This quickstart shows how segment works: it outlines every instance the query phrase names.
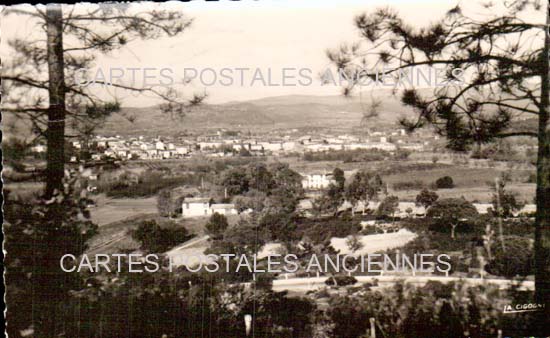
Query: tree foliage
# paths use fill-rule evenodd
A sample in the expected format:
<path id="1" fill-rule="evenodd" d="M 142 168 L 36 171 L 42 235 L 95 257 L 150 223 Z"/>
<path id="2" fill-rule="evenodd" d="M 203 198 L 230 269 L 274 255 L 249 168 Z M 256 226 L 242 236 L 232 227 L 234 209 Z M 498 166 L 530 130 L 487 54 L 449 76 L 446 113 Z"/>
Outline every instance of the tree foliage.
<path id="1" fill-rule="evenodd" d="M 522 326 L 516 318 L 507 320 L 508 314 L 502 314 L 502 308 L 511 301 L 512 297 L 504 291 L 499 291 L 497 287 L 489 285 L 471 286 L 461 283 L 455 283 L 443 284 L 439 282 L 429 282 L 423 286 L 416 286 L 399 283 L 382 291 L 369 291 L 360 296 L 334 296 L 330 298 L 327 312 L 328 316 L 333 323 L 332 336 L 345 338 L 364 337 L 369 329 L 369 319 L 374 317 L 377 336 L 381 334 L 388 337 L 461 337 L 466 331 L 472 336 L 484 337 L 492 335 L 498 329 L 502 329 L 504 334 L 514 335 L 516 330 Z M 543 327 L 537 331 L 532 325 L 528 330 L 535 332 L 544 332 Z"/>
<path id="2" fill-rule="evenodd" d="M 438 223 L 444 226 L 451 226 L 451 238 L 455 239 L 455 230 L 460 222 L 470 222 L 479 215 L 477 210 L 472 203 L 462 198 L 447 198 L 445 199 L 441 199 L 437 201 L 428 209 L 427 216 L 435 218 L 439 220 Z"/>
<path id="3" fill-rule="evenodd" d="M 87 143 L 97 128 L 112 114 L 120 111 L 120 103 L 117 98 L 111 101 L 103 99 L 96 89 L 82 84 L 82 79 L 92 77 L 93 83 L 126 92 L 153 94 L 162 100 L 161 111 L 172 117 L 183 116 L 190 106 L 200 103 L 205 95 L 197 95 L 187 100 L 173 89 L 161 89 L 146 84 L 124 83 L 121 79 L 97 78 L 91 71 L 99 55 L 112 53 L 135 40 L 157 39 L 163 36 L 175 36 L 187 30 L 192 21 L 179 11 L 151 10 L 143 11 L 131 5 L 109 6 L 69 6 L 51 3 L 44 10 L 37 7 L 11 7 L 2 11 L 2 16 L 19 16 L 36 26 L 42 37 L 32 40 L 17 37 L 6 41 L 12 52 L 3 63 L 2 82 L 2 112 L 14 115 L 18 120 L 27 121 L 36 139 L 45 139 L 47 143 L 47 177 L 46 194 L 51 195 L 55 189 L 61 189 L 64 160 L 64 141 L 66 137 L 81 139 Z M 131 122 L 135 116 L 126 116 Z"/>
<path id="4" fill-rule="evenodd" d="M 206 231 L 213 237 L 215 238 L 223 235 L 224 231 L 228 228 L 229 225 L 226 216 L 218 213 L 216 212 L 211 216 L 209 220 L 205 226 Z"/>
<path id="5" fill-rule="evenodd" d="M 187 230 L 183 227 L 161 227 L 155 220 L 147 220 L 140 223 L 136 229 L 131 232 L 132 238 L 139 242 L 142 250 L 157 254 L 163 253 L 173 247 L 186 241 L 192 237 L 189 235 Z"/>
<path id="6" fill-rule="evenodd" d="M 9 336 L 18 337 L 21 330 L 34 329 L 35 336 L 47 336 L 54 328 L 51 319 L 58 310 L 59 302 L 65 300 L 69 291 L 80 286 L 82 279 L 77 273 L 68 273 L 61 270 L 59 265 L 62 257 L 68 254 L 78 257 L 88 248 L 86 243 L 97 231 L 97 226 L 91 222 L 87 206 L 89 201 L 85 196 L 78 175 L 68 173 L 64 180 L 66 188 L 55 195 L 51 199 L 27 200 L 12 199 L 7 191 L 5 196 L 6 200 L 4 207 L 5 215 L 4 231 L 6 256 L 5 261 L 6 294 L 8 330 Z"/>
<path id="7" fill-rule="evenodd" d="M 354 206 L 356 206 L 358 202 L 362 202 L 365 204 L 365 208 L 370 200 L 377 196 L 383 187 L 383 183 L 381 178 L 378 174 L 374 174 L 364 170 L 362 170 L 355 173 L 351 179 L 351 181 L 346 188 L 345 195 L 346 199 Z"/>
<path id="8" fill-rule="evenodd" d="M 426 210 L 431 206 L 437 201 L 439 197 L 436 192 L 428 190 L 429 189 L 423 189 L 416 197 L 416 205 L 423 206 Z"/>
<path id="9" fill-rule="evenodd" d="M 519 211 L 526 205 L 517 199 L 517 194 L 512 191 L 507 190 L 506 186 L 510 181 L 510 177 L 507 173 L 503 173 L 500 178 L 496 180 L 495 184 L 491 184 L 491 187 L 494 192 L 492 198 L 493 212 L 496 216 L 505 217 L 510 217 L 514 215 L 514 213 Z"/>
<path id="10" fill-rule="evenodd" d="M 435 181 L 435 187 L 438 189 L 451 189 L 455 187 L 452 177 L 448 176 L 444 176 L 439 178 Z"/>
<path id="11" fill-rule="evenodd" d="M 160 191 L 159 192 L 157 196 L 157 209 L 160 215 L 164 217 L 168 217 L 172 215 L 173 211 L 173 206 L 174 202 L 172 199 L 172 193 L 170 189 L 164 189 Z"/>
<path id="12" fill-rule="evenodd" d="M 512 278 L 519 276 L 524 277 L 533 274 L 534 272 L 533 241 L 528 238 L 517 236 L 505 236 L 504 240 L 506 244 L 504 251 L 500 243 L 493 243 L 491 250 L 494 258 L 485 266 L 485 270 L 492 274 Z"/>
<path id="13" fill-rule="evenodd" d="M 390 195 L 392 196 L 387 196 L 379 205 L 377 209 L 376 214 L 380 216 L 391 216 L 393 217 L 396 211 L 398 211 L 399 204 L 399 200 L 397 196 L 396 196 Z"/>

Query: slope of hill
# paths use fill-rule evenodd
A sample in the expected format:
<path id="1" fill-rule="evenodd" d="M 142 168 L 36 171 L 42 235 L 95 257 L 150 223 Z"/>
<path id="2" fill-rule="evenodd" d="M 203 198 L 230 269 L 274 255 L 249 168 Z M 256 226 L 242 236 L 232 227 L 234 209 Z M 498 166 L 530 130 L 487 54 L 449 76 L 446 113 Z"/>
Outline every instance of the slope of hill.
<path id="1" fill-rule="evenodd" d="M 112 134 L 150 135 L 155 134 L 174 134 L 188 130 L 196 130 L 214 128 L 220 128 L 250 130 L 264 130 L 294 128 L 331 128 L 346 129 L 360 126 L 363 114 L 367 109 L 370 98 L 361 100 L 357 97 L 348 98 L 341 96 L 316 96 L 293 95 L 264 98 L 250 101 L 238 102 L 231 102 L 217 105 L 205 104 L 192 108 L 183 119 L 175 121 L 162 114 L 158 107 L 142 108 L 124 108 L 123 114 L 112 116 L 99 133 Z M 392 125 L 401 117 L 411 110 L 402 106 L 397 97 L 391 95 L 389 91 L 381 91 L 376 97 L 383 102 L 378 116 L 368 121 L 371 126 Z M 135 116 L 135 121 L 131 123 L 120 115 L 130 115 Z"/>
<path id="2" fill-rule="evenodd" d="M 368 120 L 367 127 L 394 126 L 402 116 L 414 116 L 411 108 L 402 106 L 398 95 L 393 95 L 391 90 L 382 89 L 369 93 L 365 93 L 361 96 L 345 97 L 340 95 L 330 96 L 295 95 L 270 97 L 240 102 L 235 101 L 222 104 L 205 104 L 192 108 L 181 120 L 175 120 L 162 113 L 157 106 L 142 108 L 125 107 L 121 112 L 110 117 L 105 125 L 96 133 L 106 135 L 138 136 L 175 135 L 184 132 L 199 132 L 204 130 L 221 128 L 246 131 L 261 132 L 272 130 L 297 129 L 335 130 L 344 132 L 365 127 L 361 123 L 363 114 L 367 111 L 372 96 L 382 102 L 378 116 Z M 5 137 L 16 136 L 22 138 L 32 139 L 33 135 L 27 132 L 29 127 L 26 121 L 16 119 L 10 114 L 5 114 L 2 124 Z M 536 120 L 518 120 L 511 129 L 515 130 L 536 130 Z M 125 116 L 134 116 L 136 121 L 130 122 Z M 13 124 L 24 128 L 16 128 L 15 132 L 10 129 Z M 424 89 L 421 94 L 429 94 Z"/>

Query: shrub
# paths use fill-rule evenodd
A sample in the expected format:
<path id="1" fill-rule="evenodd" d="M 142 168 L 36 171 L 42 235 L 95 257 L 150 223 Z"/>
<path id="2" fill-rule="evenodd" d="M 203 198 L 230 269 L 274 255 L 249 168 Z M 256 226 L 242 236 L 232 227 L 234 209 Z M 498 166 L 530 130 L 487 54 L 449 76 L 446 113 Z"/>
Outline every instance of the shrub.
<path id="1" fill-rule="evenodd" d="M 357 283 L 357 279 L 356 278 L 352 276 L 342 275 L 338 275 L 330 277 L 324 283 L 330 286 L 344 286 L 353 285 Z"/>
<path id="2" fill-rule="evenodd" d="M 449 176 L 445 176 L 436 180 L 435 185 L 436 188 L 439 189 L 451 189 L 455 187 L 453 179 Z"/>
<path id="3" fill-rule="evenodd" d="M 217 238 L 223 235 L 224 231 L 228 228 L 228 222 L 226 216 L 218 213 L 216 211 L 210 218 L 208 222 L 205 226 L 205 228 L 209 235 L 210 235 L 215 238 Z"/>
<path id="4" fill-rule="evenodd" d="M 155 220 L 145 220 L 131 233 L 133 239 L 139 242 L 142 250 L 155 253 L 162 253 L 177 245 L 186 241 L 193 237 L 188 234 L 186 229 L 182 227 L 178 228 L 171 228 L 161 227 Z"/>
<path id="5" fill-rule="evenodd" d="M 439 196 L 435 192 L 425 189 L 423 189 L 416 197 L 416 205 L 420 205 L 424 207 L 426 210 L 438 200 Z"/>
<path id="6" fill-rule="evenodd" d="M 383 231 L 379 229 L 380 228 L 375 225 L 368 225 L 364 226 L 360 233 L 363 235 L 371 235 L 376 234 L 383 233 Z"/>
<path id="7" fill-rule="evenodd" d="M 544 327 L 536 329 L 533 324 L 523 322 L 517 317 L 501 313 L 504 305 L 512 303 L 512 297 L 504 291 L 493 285 L 470 286 L 464 283 L 452 283 L 429 282 L 422 286 L 416 286 L 400 283 L 382 290 L 366 292 L 363 297 L 349 296 L 334 296 L 330 298 L 327 314 L 334 325 L 330 337 L 349 338 L 365 337 L 369 324 L 369 318 L 375 318 L 377 330 L 384 337 L 463 337 L 465 332 L 470 332 L 468 336 L 485 337 L 495 336 L 498 329 L 503 329 L 503 336 L 521 336 L 512 332 L 522 327 L 522 332 L 544 332 Z"/>
<path id="8" fill-rule="evenodd" d="M 311 239 L 313 243 L 318 244 L 328 241 L 332 237 L 336 237 L 343 238 L 357 233 L 361 231 L 361 227 L 357 221 L 351 220 L 347 220 L 336 218 L 323 218 L 319 219 L 299 219 L 296 235 L 300 238 L 306 236 Z"/>
<path id="9" fill-rule="evenodd" d="M 510 278 L 518 276 L 526 276 L 534 273 L 534 263 L 533 244 L 531 239 L 525 237 L 515 236 L 504 236 L 505 250 L 503 250 L 500 241 L 496 240 L 492 243 L 493 258 L 485 267 L 486 271 L 492 274 Z"/>

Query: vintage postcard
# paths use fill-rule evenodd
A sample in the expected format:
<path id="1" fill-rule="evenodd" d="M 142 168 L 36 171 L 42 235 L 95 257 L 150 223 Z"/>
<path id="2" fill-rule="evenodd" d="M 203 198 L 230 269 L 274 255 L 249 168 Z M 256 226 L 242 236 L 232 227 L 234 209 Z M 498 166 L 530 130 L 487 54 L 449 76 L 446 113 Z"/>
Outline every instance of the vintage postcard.
<path id="1" fill-rule="evenodd" d="M 197 1 L 15 4 L 0 7 L 1 105 L 5 310 L 6 334 L 11 337 L 167 338 L 264 337 L 291 338 L 550 337 L 550 5 L 548 0 L 287 0 Z"/>

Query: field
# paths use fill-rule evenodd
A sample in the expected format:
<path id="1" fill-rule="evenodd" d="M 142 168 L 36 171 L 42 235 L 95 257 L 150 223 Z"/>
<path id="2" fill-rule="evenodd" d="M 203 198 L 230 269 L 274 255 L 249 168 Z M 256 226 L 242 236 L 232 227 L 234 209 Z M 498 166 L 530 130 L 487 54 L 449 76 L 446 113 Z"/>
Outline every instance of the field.
<path id="1" fill-rule="evenodd" d="M 396 195 L 402 200 L 414 200 L 419 190 L 407 190 L 396 191 L 392 189 L 393 184 L 406 181 L 420 181 L 427 187 L 437 179 L 443 176 L 449 176 L 453 178 L 455 188 L 451 189 L 439 189 L 437 192 L 440 197 L 463 197 L 468 200 L 483 203 L 487 203 L 491 201 L 493 193 L 488 183 L 492 183 L 504 171 L 495 169 L 487 168 L 482 169 L 453 166 L 445 169 L 419 170 L 415 170 L 407 171 L 406 178 L 402 173 L 383 176 L 383 180 L 388 183 L 390 193 Z M 536 187 L 534 183 L 524 183 L 527 179 L 528 172 L 518 170 L 508 171 L 512 176 L 512 181 L 507 186 L 507 190 L 515 192 L 519 200 L 531 203 L 534 199 Z"/>
<path id="2" fill-rule="evenodd" d="M 134 198 L 114 199 L 108 198 L 103 195 L 99 195 L 93 199 L 97 202 L 97 206 L 91 209 L 91 213 L 92 221 L 100 227 L 105 225 L 123 220 L 129 217 L 141 214 L 157 214 L 156 197 L 142 198 Z"/>
<path id="3" fill-rule="evenodd" d="M 330 172 L 337 167 L 345 171 L 348 178 L 352 176 L 355 171 L 362 169 L 381 174 L 383 181 L 387 184 L 389 193 L 394 194 L 404 201 L 413 201 L 420 189 L 402 190 L 393 189 L 394 184 L 408 182 L 421 182 L 423 186 L 428 187 L 440 177 L 451 176 L 456 187 L 452 189 L 441 189 L 436 192 L 441 197 L 463 197 L 471 201 L 486 203 L 491 201 L 493 193 L 488 183 L 494 184 L 494 180 L 504 173 L 510 174 L 511 181 L 507 186 L 507 190 L 515 192 L 520 201 L 532 203 L 535 196 L 535 183 L 527 183 L 529 176 L 535 169 L 509 169 L 503 164 L 497 162 L 494 168 L 482 167 L 483 161 L 472 161 L 468 164 L 452 164 L 448 161 L 443 161 L 435 164 L 427 161 L 379 161 L 366 163 L 356 162 L 346 163 L 339 161 L 323 161 L 309 162 L 296 158 L 284 158 L 283 162 L 288 162 L 293 169 L 299 172 L 314 172 L 319 171 Z"/>
<path id="4" fill-rule="evenodd" d="M 350 250 L 346 242 L 348 238 L 337 238 L 335 237 L 331 239 L 331 244 L 340 254 L 347 255 L 351 255 L 355 256 L 372 254 L 399 247 L 404 245 L 415 238 L 416 234 L 406 229 L 402 229 L 397 232 L 391 233 L 369 235 L 363 236 L 359 236 L 359 239 L 363 247 L 354 252 Z"/>
<path id="5" fill-rule="evenodd" d="M 189 233 L 201 237 L 205 235 L 204 226 L 209 218 L 207 217 L 169 219 L 158 215 L 156 207 L 156 197 L 147 198 L 125 199 L 110 199 L 100 195 L 98 199 L 98 207 L 92 210 L 92 219 L 99 227 L 99 232 L 89 243 L 89 253 L 108 253 L 121 252 L 127 250 L 134 250 L 139 248 L 138 243 L 132 239 L 130 232 L 136 228 L 143 220 L 154 220 L 162 226 L 174 227 L 185 227 Z M 228 221 L 230 225 L 235 224 L 238 220 L 240 216 L 228 216 Z"/>

